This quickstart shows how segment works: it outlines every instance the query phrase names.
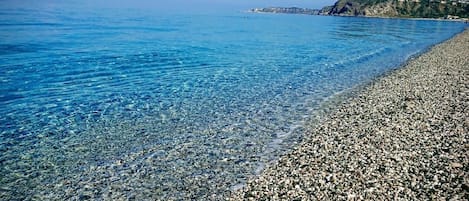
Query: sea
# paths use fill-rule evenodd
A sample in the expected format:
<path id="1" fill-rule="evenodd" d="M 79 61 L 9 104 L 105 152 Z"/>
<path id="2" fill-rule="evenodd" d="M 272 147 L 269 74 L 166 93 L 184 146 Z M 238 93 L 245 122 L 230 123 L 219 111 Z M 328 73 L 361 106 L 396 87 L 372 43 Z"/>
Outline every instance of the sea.
<path id="1" fill-rule="evenodd" d="M 11 7 L 0 7 L 0 200 L 221 200 L 244 185 L 248 179 L 260 174 L 264 168 L 297 145 L 306 135 L 315 135 L 307 131 L 325 104 L 339 95 L 364 85 L 400 67 L 409 59 L 463 31 L 467 25 L 462 23 L 442 21 L 250 13 L 238 10 L 202 13 L 178 12 L 156 12 L 123 8 L 78 10 L 44 6 L 36 7 Z"/>

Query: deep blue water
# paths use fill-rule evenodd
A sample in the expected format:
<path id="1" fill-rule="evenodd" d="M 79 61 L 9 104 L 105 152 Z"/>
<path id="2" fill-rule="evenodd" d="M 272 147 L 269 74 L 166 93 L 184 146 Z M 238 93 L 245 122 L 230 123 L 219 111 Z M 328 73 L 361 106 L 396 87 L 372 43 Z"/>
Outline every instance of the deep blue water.
<path id="1" fill-rule="evenodd" d="M 222 198 L 238 187 L 250 176 L 258 174 L 264 165 L 298 142 L 307 130 L 308 122 L 322 103 L 336 94 L 365 83 L 398 67 L 410 57 L 463 31 L 465 24 L 437 21 L 420 21 L 408 20 L 260 14 L 237 12 L 219 14 L 163 14 L 122 10 L 81 11 L 53 9 L 0 9 L 0 200 L 40 199 L 149 199 L 183 199 Z"/>

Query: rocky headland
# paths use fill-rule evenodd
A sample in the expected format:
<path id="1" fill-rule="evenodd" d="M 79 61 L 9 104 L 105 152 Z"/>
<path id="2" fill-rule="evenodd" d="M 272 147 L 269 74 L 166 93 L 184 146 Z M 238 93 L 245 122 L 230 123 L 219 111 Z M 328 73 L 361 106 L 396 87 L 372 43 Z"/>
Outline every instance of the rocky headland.
<path id="1" fill-rule="evenodd" d="M 331 7 L 324 8 L 329 15 L 360 16 L 387 17 L 398 17 L 421 18 L 465 18 L 469 17 L 469 1 L 461 0 L 416 0 L 339 0 Z"/>

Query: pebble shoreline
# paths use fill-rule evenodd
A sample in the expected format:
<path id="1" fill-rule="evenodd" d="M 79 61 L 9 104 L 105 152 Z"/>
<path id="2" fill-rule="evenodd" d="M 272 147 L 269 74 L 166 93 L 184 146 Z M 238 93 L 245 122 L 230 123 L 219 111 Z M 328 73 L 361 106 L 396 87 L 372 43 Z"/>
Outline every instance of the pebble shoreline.
<path id="1" fill-rule="evenodd" d="M 410 61 L 400 69 L 396 70 L 366 86 L 357 94 L 340 104 L 328 115 L 318 123 L 314 124 L 305 135 L 303 142 L 269 166 L 257 177 L 250 179 L 244 188 L 234 192 L 228 200 L 442 200 L 469 200 L 469 32 L 469 28 L 447 41 L 433 47 L 429 51 Z"/>

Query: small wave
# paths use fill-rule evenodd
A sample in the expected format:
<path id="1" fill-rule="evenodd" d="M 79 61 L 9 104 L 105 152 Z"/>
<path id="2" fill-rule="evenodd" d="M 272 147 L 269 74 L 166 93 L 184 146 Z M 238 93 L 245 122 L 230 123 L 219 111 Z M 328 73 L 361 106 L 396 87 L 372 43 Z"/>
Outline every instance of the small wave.
<path id="1" fill-rule="evenodd" d="M 40 51 L 46 49 L 40 45 L 34 44 L 1 44 L 0 47 L 0 55 L 16 54 L 23 53 L 28 53 Z"/>
<path id="2" fill-rule="evenodd" d="M 5 102 L 12 101 L 12 100 L 24 98 L 24 96 L 16 94 L 1 94 L 0 97 L 0 102 Z"/>
<path id="3" fill-rule="evenodd" d="M 333 63 L 334 66 L 349 66 L 352 64 L 363 63 L 369 60 L 374 57 L 378 56 L 384 53 L 385 52 L 392 50 L 391 49 L 386 47 L 382 47 L 369 52 L 364 53 L 351 57 L 349 57 L 339 61 Z"/>
<path id="4" fill-rule="evenodd" d="M 23 23 L 0 23 L 0 26 L 10 27 L 11 26 L 43 26 L 52 26 L 56 27 L 64 25 L 65 24 L 57 23 L 53 23 L 37 22 L 25 22 Z"/>

